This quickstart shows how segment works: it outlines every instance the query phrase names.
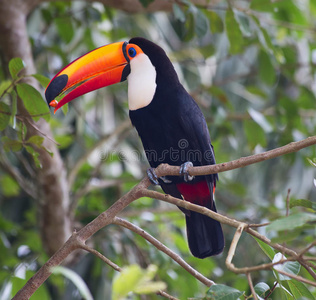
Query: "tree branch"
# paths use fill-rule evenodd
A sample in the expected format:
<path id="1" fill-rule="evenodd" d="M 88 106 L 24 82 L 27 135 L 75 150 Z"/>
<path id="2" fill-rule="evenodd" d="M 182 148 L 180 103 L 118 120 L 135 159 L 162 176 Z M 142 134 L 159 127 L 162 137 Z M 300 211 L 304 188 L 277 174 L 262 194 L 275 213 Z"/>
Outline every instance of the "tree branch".
<path id="1" fill-rule="evenodd" d="M 241 227 L 245 231 L 285 254 L 289 255 L 292 260 L 300 258 L 296 252 L 281 245 L 273 243 L 269 239 L 243 224 L 245 224 L 214 212 L 208 209 L 168 195 L 164 195 L 158 192 L 146 189 L 150 186 L 150 180 L 146 177 L 131 190 L 117 201 L 107 210 L 101 214 L 79 231 L 72 234 L 68 240 L 40 269 L 25 285 L 15 296 L 13 299 L 28 299 L 51 274 L 51 268 L 58 265 L 67 258 L 70 253 L 76 249 L 81 248 L 85 241 L 102 228 L 113 222 L 122 222 L 115 216 L 132 202 L 137 199 L 144 196 L 152 197 L 201 213 L 232 227 L 240 228 L 237 234 L 236 242 L 241 233 Z M 244 157 L 234 161 L 212 166 L 190 168 L 190 175 L 202 175 L 225 171 L 242 167 L 285 154 L 293 152 L 316 143 L 316 135 L 299 142 L 289 144 L 285 146 L 259 154 L 247 157 Z M 157 176 L 175 175 L 179 175 L 179 167 L 163 164 L 156 169 Z M 313 285 L 313 282 L 296 275 L 295 279 Z M 250 272 L 248 267 L 246 273 Z M 237 269 L 238 274 L 240 269 Z"/>
<path id="2" fill-rule="evenodd" d="M 116 217 L 115 217 L 113 221 L 113 224 L 119 225 L 124 227 L 136 233 L 141 236 L 149 242 L 159 250 L 165 253 L 166 254 L 181 266 L 187 271 L 201 282 L 207 286 L 210 286 L 214 284 L 214 282 L 210 280 L 197 271 L 193 268 L 187 263 L 177 254 L 148 233 L 141 228 L 123 219 Z"/>
<path id="3" fill-rule="evenodd" d="M 204 175 L 210 174 L 219 173 L 240 168 L 271 159 L 287 154 L 296 152 L 302 149 L 316 144 L 316 136 L 312 136 L 297 142 L 292 142 L 284 146 L 277 148 L 261 153 L 241 158 L 228 162 L 221 163 L 214 165 L 201 166 L 188 168 L 189 175 L 193 176 Z M 159 178 L 160 177 L 170 175 L 177 176 L 179 175 L 180 167 L 178 166 L 171 166 L 166 164 L 162 164 L 157 167 L 156 173 Z"/>

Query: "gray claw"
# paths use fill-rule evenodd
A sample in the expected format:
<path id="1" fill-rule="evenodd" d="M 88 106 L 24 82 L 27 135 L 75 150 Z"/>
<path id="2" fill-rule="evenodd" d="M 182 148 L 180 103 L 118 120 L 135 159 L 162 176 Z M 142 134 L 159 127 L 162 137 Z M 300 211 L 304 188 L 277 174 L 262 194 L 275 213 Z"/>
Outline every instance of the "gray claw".
<path id="1" fill-rule="evenodd" d="M 184 177 L 184 181 L 187 182 L 192 181 L 194 178 L 195 177 L 188 174 L 188 169 L 189 167 L 193 167 L 193 163 L 189 161 L 184 163 L 180 166 L 180 175 L 183 175 Z"/>
<path id="2" fill-rule="evenodd" d="M 156 185 L 160 185 L 159 184 L 158 178 L 155 172 L 155 169 L 154 168 L 150 168 L 146 170 L 147 174 L 147 175 L 152 184 Z"/>

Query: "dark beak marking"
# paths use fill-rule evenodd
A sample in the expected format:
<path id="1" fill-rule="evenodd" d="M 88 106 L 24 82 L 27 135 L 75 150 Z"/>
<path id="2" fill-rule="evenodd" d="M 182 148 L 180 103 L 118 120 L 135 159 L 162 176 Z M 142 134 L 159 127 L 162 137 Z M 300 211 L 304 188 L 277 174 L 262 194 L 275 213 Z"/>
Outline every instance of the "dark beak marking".
<path id="1" fill-rule="evenodd" d="M 68 81 L 68 75 L 64 74 L 61 75 L 57 77 L 50 83 L 45 92 L 45 96 L 48 104 L 57 97 L 66 86 Z"/>

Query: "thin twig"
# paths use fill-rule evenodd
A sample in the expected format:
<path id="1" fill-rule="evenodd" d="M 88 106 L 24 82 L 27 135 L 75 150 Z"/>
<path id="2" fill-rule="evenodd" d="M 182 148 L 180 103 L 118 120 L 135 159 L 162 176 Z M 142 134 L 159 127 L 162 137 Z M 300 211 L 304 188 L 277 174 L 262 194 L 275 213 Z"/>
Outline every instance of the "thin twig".
<path id="1" fill-rule="evenodd" d="M 175 297 L 170 295 L 164 291 L 160 291 L 156 293 L 158 295 L 166 298 L 172 300 L 179 300 L 179 299 Z"/>
<path id="2" fill-rule="evenodd" d="M 119 272 L 123 271 L 122 270 L 121 268 L 109 259 L 102 254 L 96 250 L 83 243 L 80 246 L 80 248 L 85 250 L 95 255 L 96 256 L 111 267 L 115 270 Z"/>
<path id="3" fill-rule="evenodd" d="M 269 299 L 270 296 L 278 285 L 278 281 L 276 281 L 274 285 L 270 290 L 268 294 L 266 295 L 264 299 L 267 300 L 265 299 Z"/>
<path id="4" fill-rule="evenodd" d="M 286 202 L 286 214 L 287 218 L 289 215 L 289 211 L 290 207 L 289 208 L 290 204 L 290 195 L 291 189 L 288 189 L 287 193 Z"/>
<path id="5" fill-rule="evenodd" d="M 251 292 L 254 299 L 254 300 L 258 300 L 256 292 L 255 292 L 251 276 L 252 275 L 248 272 L 249 273 L 246 273 L 247 278 Z"/>
<path id="6" fill-rule="evenodd" d="M 96 250 L 82 243 L 79 247 L 93 254 L 111 267 L 115 270 L 119 272 L 122 272 L 122 268 L 121 268 L 109 259 L 102 254 Z M 175 298 L 164 291 L 159 290 L 156 294 L 171 300 L 180 300 L 176 298 Z"/>
<path id="7" fill-rule="evenodd" d="M 251 228 L 255 228 L 264 227 L 270 224 L 270 222 L 265 222 L 267 223 L 255 224 L 248 224 L 248 227 Z"/>
<path id="8" fill-rule="evenodd" d="M 308 246 L 300 251 L 298 254 L 298 256 L 302 256 L 307 252 L 313 247 L 316 246 L 316 241 L 313 242 Z M 315 258 L 310 258 L 313 259 Z"/>
<path id="9" fill-rule="evenodd" d="M 196 270 L 193 268 L 187 263 L 177 254 L 148 233 L 141 228 L 123 219 L 116 217 L 113 220 L 113 224 L 119 225 L 124 227 L 136 233 L 141 236 L 149 242 L 159 250 L 165 253 L 181 266 L 188 272 L 204 284 L 209 287 L 213 285 L 215 283 L 214 282 L 204 276 Z"/>
<path id="10" fill-rule="evenodd" d="M 316 287 L 316 281 L 312 281 L 305 278 L 301 276 L 288 273 L 281 270 L 277 270 L 277 272 L 279 272 L 281 274 L 297 280 L 299 281 L 310 285 Z"/>
<path id="11" fill-rule="evenodd" d="M 236 269 L 233 263 L 232 262 L 233 257 L 236 251 L 236 248 L 239 240 L 245 227 L 248 225 L 244 223 L 241 223 L 238 227 L 236 231 L 230 246 L 225 262 L 228 269 L 235 272 L 235 268 Z"/>

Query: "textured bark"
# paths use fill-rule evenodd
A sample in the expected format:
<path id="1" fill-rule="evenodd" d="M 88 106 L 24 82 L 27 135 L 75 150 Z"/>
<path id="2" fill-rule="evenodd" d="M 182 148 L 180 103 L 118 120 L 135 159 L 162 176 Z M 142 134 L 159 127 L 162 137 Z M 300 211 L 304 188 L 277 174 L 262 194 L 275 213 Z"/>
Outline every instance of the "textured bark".
<path id="1" fill-rule="evenodd" d="M 53 254 L 67 239 L 71 233 L 71 224 L 68 211 L 69 205 L 69 195 L 65 169 L 59 152 L 55 144 L 46 138 L 43 145 L 54 154 L 52 158 L 45 150 L 38 149 L 40 154 L 39 159 L 42 165 L 42 169 L 34 167 L 36 176 L 34 180 L 36 183 L 37 200 L 39 205 L 40 230 L 44 247 L 48 254 Z M 36 72 L 31 49 L 26 28 L 26 20 L 30 7 L 34 6 L 35 1 L 11 0 L 0 0 L 0 45 L 3 57 L 6 65 L 11 58 L 16 57 L 21 57 L 25 63 L 25 74 L 32 74 Z M 19 114 L 25 115 L 27 119 L 26 124 L 29 136 L 41 134 L 35 129 L 34 125 L 43 133 L 47 136 L 52 136 L 49 125 L 42 119 L 35 124 L 28 115 L 21 102 L 22 101 L 18 101 L 18 108 Z M 28 79 L 28 83 L 38 88 L 37 83 L 31 79 Z"/>

